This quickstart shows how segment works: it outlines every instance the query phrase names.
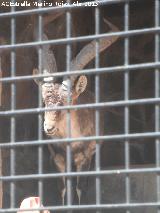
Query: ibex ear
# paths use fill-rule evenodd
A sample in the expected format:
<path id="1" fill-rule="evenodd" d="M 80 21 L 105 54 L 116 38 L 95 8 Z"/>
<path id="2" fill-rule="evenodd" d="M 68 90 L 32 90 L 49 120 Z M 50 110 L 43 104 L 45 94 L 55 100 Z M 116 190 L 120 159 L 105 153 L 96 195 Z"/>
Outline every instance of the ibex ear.
<path id="1" fill-rule="evenodd" d="M 38 75 L 39 74 L 38 69 L 34 68 L 36 69 L 33 69 L 33 73 L 31 74 L 35 75 Z M 35 78 L 34 80 L 37 85 L 41 84 L 41 81 L 40 80 Z"/>
<path id="2" fill-rule="evenodd" d="M 81 75 L 78 80 L 75 86 L 75 92 L 79 95 L 84 92 L 85 88 L 86 90 L 87 82 L 87 77 L 85 75 Z"/>

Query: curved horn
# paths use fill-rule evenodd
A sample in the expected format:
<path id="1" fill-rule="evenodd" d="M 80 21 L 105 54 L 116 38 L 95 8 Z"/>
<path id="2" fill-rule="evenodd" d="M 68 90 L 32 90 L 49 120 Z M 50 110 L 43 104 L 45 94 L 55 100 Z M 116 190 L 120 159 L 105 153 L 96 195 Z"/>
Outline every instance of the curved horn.
<path id="1" fill-rule="evenodd" d="M 48 74 L 57 72 L 57 66 L 55 57 L 53 51 L 50 49 L 51 45 L 49 44 L 45 44 L 47 45 L 42 45 L 42 58 L 41 56 L 42 64 L 42 73 L 44 74 Z M 44 18 L 43 22 L 43 26 L 45 26 L 59 17 L 62 13 L 63 12 L 59 11 L 55 13 L 47 16 L 45 17 Z M 38 40 L 38 31 L 36 26 L 36 22 L 34 18 L 33 22 L 34 24 L 34 39 L 37 40 Z M 48 39 L 47 35 L 44 32 L 42 38 L 43 41 L 47 41 Z M 50 78 L 44 78 L 44 81 L 52 81 L 55 79 L 52 77 L 48 77 Z M 35 71 L 38 72 L 38 70 L 36 69 L 34 69 L 33 72 L 35 75 Z M 38 46 L 37 48 L 37 53 L 38 51 Z"/>
<path id="2" fill-rule="evenodd" d="M 54 54 L 50 48 L 50 44 L 45 44 L 47 45 L 43 45 L 42 48 L 42 53 L 41 57 L 42 63 L 42 73 L 47 74 L 48 74 L 52 73 L 57 72 L 57 68 L 56 61 Z M 45 34 L 43 34 L 42 40 L 45 41 L 49 40 L 48 39 L 47 35 Z M 37 34 L 35 37 L 37 41 Z M 37 53 L 39 49 L 37 46 Z"/>
<path id="3" fill-rule="evenodd" d="M 72 71 L 77 70 L 82 70 L 91 60 L 95 58 L 96 52 L 96 40 L 94 40 L 92 41 L 84 47 L 72 61 L 71 64 L 71 69 Z M 110 46 L 117 40 L 119 36 L 110 36 L 108 37 L 99 39 L 99 53 L 103 51 Z M 105 19 L 104 18 L 104 22 L 111 28 L 111 32 L 115 32 L 120 30 L 114 25 Z M 71 87 L 73 86 L 75 81 L 78 76 L 74 75 L 75 76 L 71 76 Z M 68 84 L 66 80 L 67 79 L 64 79 L 63 84 L 66 89 Z"/>
<path id="4" fill-rule="evenodd" d="M 50 47 L 50 43 L 49 45 L 43 45 L 42 50 L 42 69 L 43 73 L 53 73 L 57 72 L 57 66 L 55 57 L 53 51 L 51 51 Z M 43 26 L 45 26 L 56 19 L 65 12 L 61 11 L 58 11 L 53 14 L 47 15 L 49 16 L 44 17 L 43 24 Z M 48 38 L 46 34 L 43 34 L 43 38 L 41 38 L 45 41 L 49 39 Z"/>
<path id="5" fill-rule="evenodd" d="M 46 44 L 48 45 L 43 45 L 42 50 L 42 69 L 45 74 L 45 72 L 48 73 L 52 73 L 57 72 L 57 68 L 56 61 L 53 51 L 50 48 L 50 44 Z M 43 34 L 43 39 L 44 41 L 48 40 L 48 38 L 46 34 Z"/>
<path id="6" fill-rule="evenodd" d="M 43 44 L 41 58 L 42 74 L 48 74 L 57 72 L 57 68 L 56 61 L 55 57 L 53 53 L 50 49 L 50 45 L 48 44 L 44 45 Z M 49 82 L 54 80 L 54 77 L 47 77 L 42 80 L 45 82 Z M 37 75 L 39 74 L 39 70 L 37 69 L 33 69 L 33 75 Z M 47 34 L 43 34 L 43 41 L 48 40 L 47 36 L 45 35 Z M 39 81 L 39 80 L 35 80 L 35 81 L 38 85 Z M 37 51 L 38 53 L 38 49 L 37 47 Z"/>

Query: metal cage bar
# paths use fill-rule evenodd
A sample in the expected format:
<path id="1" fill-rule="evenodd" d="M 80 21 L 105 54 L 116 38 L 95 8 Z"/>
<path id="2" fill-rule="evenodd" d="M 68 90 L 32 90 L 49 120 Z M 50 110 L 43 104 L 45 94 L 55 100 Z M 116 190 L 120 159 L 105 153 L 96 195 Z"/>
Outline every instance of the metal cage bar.
<path id="1" fill-rule="evenodd" d="M 92 35 L 72 37 L 72 11 L 79 9 L 72 5 L 70 0 L 66 0 L 69 5 L 62 7 L 49 7 L 43 8 L 40 6 L 36 9 L 21 11 L 16 11 L 13 5 L 11 11 L 0 14 L 0 19 L 11 18 L 11 44 L 4 45 L 0 45 L 0 50 L 7 50 L 11 52 L 11 77 L 0 78 L 0 82 L 11 84 L 11 109 L 0 111 L 0 117 L 10 118 L 10 142 L 0 141 L 0 149 L 10 149 L 10 175 L 5 175 L 0 177 L 0 181 L 10 183 L 10 207 L 0 209 L 0 212 L 17 212 L 19 209 L 15 206 L 16 194 L 16 182 L 23 181 L 35 180 L 38 187 L 38 194 L 41 199 L 41 203 L 44 203 L 44 180 L 59 178 L 65 177 L 66 181 L 66 185 L 67 191 L 66 195 L 67 205 L 65 206 L 59 205 L 55 206 L 53 205 L 34 209 L 42 211 L 46 209 L 54 211 L 61 211 L 68 212 L 84 210 L 94 210 L 98 212 L 109 210 L 117 210 L 122 209 L 128 213 L 132 212 L 133 209 L 137 209 L 155 207 L 158 213 L 160 213 L 160 143 L 159 139 L 160 135 L 160 109 L 159 105 L 160 101 L 160 78 L 159 73 L 160 61 L 159 63 L 160 52 L 159 38 L 160 28 L 159 24 L 160 18 L 160 5 L 159 0 L 155 0 L 155 6 L 154 10 L 155 26 L 150 28 L 130 30 L 130 6 L 131 0 L 104 0 L 96 1 L 99 5 L 95 9 L 94 13 L 95 23 L 95 33 Z M 68 99 L 68 105 L 55 107 L 54 109 L 43 107 L 42 98 L 42 90 L 40 85 L 38 89 L 38 107 L 27 109 L 16 109 L 16 83 L 22 81 L 29 81 L 35 79 L 42 79 L 51 76 L 62 77 L 67 76 L 69 84 Z M 82 104 L 71 106 L 70 93 L 71 89 L 70 80 L 70 76 L 80 74 L 90 75 L 95 74 L 95 99 L 94 103 L 86 104 Z M 100 68 L 99 39 L 111 36 L 118 36 L 124 40 L 124 64 L 120 66 L 104 67 Z M 155 144 L 156 160 L 155 167 L 151 167 L 131 168 L 130 142 L 135 139 L 155 139 Z M 96 140 L 95 165 L 95 171 L 80 171 L 76 172 L 72 171 L 72 161 L 71 142 L 82 141 L 86 143 Z M 156 178 L 156 201 L 144 202 L 131 202 L 131 176 L 134 174 L 155 174 Z M 133 99 L 130 98 L 130 74 L 138 70 L 144 70 L 148 68 L 154 69 L 155 84 L 154 93 L 154 97 L 149 98 Z M 42 71 L 42 46 L 48 44 L 57 45 L 66 44 L 66 70 L 59 73 L 44 75 Z M 153 34 L 155 38 L 155 55 L 154 62 L 138 63 L 130 64 L 130 40 L 135 36 L 146 35 Z M 91 41 L 92 39 L 96 39 L 95 65 L 93 69 L 75 70 L 71 71 L 72 45 L 75 42 Z M 67 137 L 58 139 L 43 139 L 43 120 L 42 113 L 55 110 L 61 111 L 67 110 Z M 86 109 L 95 110 L 95 134 L 89 137 L 85 136 L 74 138 L 71 137 L 71 119 L 70 110 Z M 123 84 L 124 88 L 124 100 L 100 102 L 100 75 L 105 73 L 114 73 L 112 74 L 122 73 L 124 78 Z M 124 7 L 124 30 L 118 32 L 100 33 L 100 6 L 109 5 L 115 5 L 122 4 Z M 44 173 L 43 163 L 44 155 L 44 147 L 50 144 L 58 144 L 61 143 L 67 143 L 66 162 L 66 171 L 61 173 Z M 100 143 L 102 140 L 106 143 L 116 141 L 124 141 L 124 168 L 116 169 L 101 169 L 100 160 L 101 155 L 100 150 Z M 100 110 L 109 107 L 117 108 L 122 107 L 124 111 L 124 134 L 100 135 Z M 155 127 L 154 131 L 146 132 L 140 132 L 132 133 L 130 130 L 130 120 L 131 116 L 130 107 L 141 105 L 152 105 L 154 108 L 154 113 Z M 125 183 L 125 203 L 113 203 L 102 204 L 102 178 L 110 175 L 124 175 Z M 54 39 L 43 41 L 43 14 L 56 10 L 64 10 L 65 14 L 66 32 L 66 38 Z M 38 69 L 40 74 L 37 76 L 30 75 L 26 76 L 16 76 L 16 49 L 32 47 L 38 47 Z M 83 177 L 89 176 L 95 178 L 95 203 L 82 205 L 73 205 L 72 187 L 73 183 L 72 179 L 78 176 Z M 38 172 L 35 174 L 28 174 L 22 175 L 16 174 L 16 149 L 20 147 L 36 147 L 38 151 Z M 36 41 L 24 43 L 16 43 L 16 18 L 26 15 L 34 15 L 38 15 L 38 38 Z M 34 114 L 38 115 L 38 135 L 37 140 L 16 141 L 16 118 L 20 115 L 26 114 Z M 82 3 L 81 8 L 85 8 L 85 3 Z M 12 0 L 12 4 L 16 1 Z M 42 0 L 38 1 L 42 4 Z"/>
<path id="2" fill-rule="evenodd" d="M 95 103 L 101 102 L 100 101 L 100 79 L 98 74 L 96 74 L 95 79 Z M 96 205 L 99 205 L 101 202 L 101 181 L 99 176 L 97 176 L 96 179 Z M 96 145 L 95 162 L 95 167 L 97 172 L 100 171 L 100 146 L 99 141 L 96 141 Z M 96 109 L 95 112 L 95 132 L 96 136 L 99 136 L 100 134 L 100 114 L 99 109 Z M 96 35 L 100 33 L 99 30 L 100 32 L 100 13 L 99 8 L 96 8 L 95 11 L 95 33 Z M 97 39 L 96 44 L 96 50 L 95 65 L 95 69 L 99 68 L 100 64 L 99 55 L 99 43 Z M 99 213 L 99 211 L 96 212 Z"/>
<path id="3" fill-rule="evenodd" d="M 72 154 L 70 144 L 67 144 L 66 163 L 66 169 L 67 173 L 71 172 L 72 170 Z M 72 205 L 73 200 L 72 191 L 72 180 L 69 176 L 67 179 L 67 204 L 68 206 Z M 71 13 L 69 10 L 66 13 L 66 38 L 70 38 L 71 36 L 71 26 L 72 22 Z M 66 70 L 69 74 L 70 73 L 70 69 L 71 63 L 70 65 L 71 59 L 71 45 L 69 44 L 67 44 L 66 49 L 66 56 L 67 54 L 66 61 Z M 67 113 L 67 137 L 71 137 L 71 119 L 70 110 L 68 110 Z M 70 94 L 71 88 L 71 86 L 70 79 L 69 78 L 67 79 L 69 87 L 68 91 L 68 95 L 67 99 L 69 106 L 71 102 Z M 70 0 L 66 0 L 68 1 L 66 2 L 70 4 Z M 67 212 L 70 213 L 70 211 Z"/>
<path id="4" fill-rule="evenodd" d="M 16 149 L 12 148 L 10 150 L 10 175 L 16 175 L 15 166 L 15 159 L 16 155 L 15 154 L 15 150 Z M 15 200 L 16 192 L 15 194 L 16 188 L 14 181 L 13 180 L 10 184 L 10 207 L 13 208 L 15 207 Z M 12 83 L 11 86 L 11 110 L 13 110 L 13 112 L 16 108 L 16 87 L 15 83 Z M 10 121 L 11 128 L 10 141 L 11 144 L 16 142 L 15 133 L 15 127 L 16 123 L 15 118 L 14 116 L 11 116 Z M 11 44 L 17 43 L 16 42 L 15 32 L 16 24 L 15 19 L 13 16 L 11 19 Z M 16 74 L 15 60 L 16 58 L 15 52 L 13 49 L 11 52 L 11 77 L 15 76 Z M 15 11 L 15 8 L 13 7 L 11 7 L 11 13 Z M 13 0 L 12 0 L 12 2 L 16 2 Z"/>
<path id="5" fill-rule="evenodd" d="M 155 97 L 159 97 L 159 85 L 160 81 L 159 74 L 159 69 L 156 69 L 155 72 Z M 157 33 L 155 36 L 155 63 L 157 60 L 158 62 L 160 57 L 159 54 L 160 47 L 159 44 L 159 36 Z M 159 22 L 160 18 L 159 10 L 160 8 L 159 1 L 156 0 L 155 3 L 155 26 L 159 26 Z M 155 105 L 155 130 L 156 132 L 159 131 L 159 117 L 160 119 L 159 110 L 159 105 Z M 160 145 L 158 137 L 156 140 L 156 166 L 159 167 L 160 163 Z M 157 201 L 159 201 L 160 197 L 160 178 L 158 173 L 157 175 Z M 157 211 L 158 213 L 160 212 L 160 208 L 158 206 Z"/>
<path id="6" fill-rule="evenodd" d="M 38 172 L 40 175 L 43 174 L 43 146 L 38 145 Z M 43 20 L 42 19 L 42 15 L 40 14 L 38 14 L 38 40 L 41 41 L 42 41 L 43 29 L 42 24 Z M 38 140 L 42 140 L 43 139 L 42 122 L 42 115 L 40 114 L 38 114 Z M 38 68 L 40 75 L 42 72 L 42 47 L 38 47 Z M 38 195 L 41 199 L 41 203 L 43 203 L 43 184 L 42 180 L 39 180 L 38 183 Z M 43 107 L 42 98 L 42 90 L 40 86 L 38 88 L 38 107 Z M 37 2 L 41 3 L 42 1 L 40 0 Z M 39 9 L 41 8 L 39 5 Z"/>
<path id="7" fill-rule="evenodd" d="M 130 90 L 129 83 L 129 73 L 127 70 L 124 74 L 124 98 L 127 102 L 130 98 L 129 97 L 129 88 Z M 125 143 L 125 168 L 128 169 L 129 169 L 130 165 L 130 147 L 129 140 L 126 140 Z M 125 3 L 124 8 L 124 29 L 125 31 L 129 30 L 129 3 Z M 129 62 L 129 38 L 125 38 L 124 43 L 124 60 L 125 66 L 128 66 Z M 127 106 L 125 106 L 124 111 L 124 123 L 125 127 L 124 128 L 125 134 L 128 134 L 130 130 L 129 129 L 129 107 Z M 126 176 L 125 182 L 126 188 L 126 202 L 127 204 L 130 203 L 130 178 L 128 173 Z M 125 211 L 128 213 L 130 213 L 130 210 Z"/>

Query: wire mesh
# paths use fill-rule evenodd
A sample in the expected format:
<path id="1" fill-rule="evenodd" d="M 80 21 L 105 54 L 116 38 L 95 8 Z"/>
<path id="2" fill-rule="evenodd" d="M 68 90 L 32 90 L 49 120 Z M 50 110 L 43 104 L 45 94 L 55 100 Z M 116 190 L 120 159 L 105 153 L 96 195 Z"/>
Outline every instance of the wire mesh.
<path id="1" fill-rule="evenodd" d="M 160 212 L 160 156 L 159 105 L 160 101 L 159 92 L 159 85 L 160 81 L 159 72 L 159 36 L 160 28 L 159 24 L 160 16 L 160 9 L 159 0 L 153 0 L 154 8 L 154 27 L 141 27 L 138 29 L 132 29 L 131 24 L 131 8 L 138 1 L 134 0 L 122 0 L 82 1 L 80 7 L 73 5 L 71 1 L 67 0 L 67 5 L 60 7 L 41 7 L 17 11 L 15 6 L 11 6 L 10 11 L 4 12 L 2 7 L 0 15 L 0 21 L 6 22 L 7 17 L 10 21 L 10 42 L 0 44 L 0 62 L 2 62 L 2 71 L 5 67 L 2 60 L 10 61 L 10 72 L 8 76 L 4 73 L 0 81 L 3 85 L 2 96 L 2 107 L 0 113 L 2 130 L 0 147 L 3 153 L 2 158 L 3 170 L 3 174 L 0 178 L 3 184 L 3 191 L 2 205 L 0 212 L 15 212 L 19 211 L 20 202 L 27 196 L 39 196 L 43 205 L 35 210 L 43 211 L 43 210 L 71 212 L 77 211 L 114 212 Z M 20 83 L 22 88 L 24 82 L 31 82 L 30 87 L 34 80 L 42 80 L 47 77 L 61 78 L 66 77 L 69 85 L 67 92 L 67 104 L 62 106 L 47 107 L 43 105 L 43 97 L 42 84 L 39 85 L 37 90 L 33 87 L 37 93 L 33 104 L 19 108 L 17 99 L 18 95 L 17 88 Z M 74 154 L 71 145 L 77 142 L 83 142 L 85 145 L 95 141 L 95 154 L 94 169 L 77 171 L 75 169 L 73 163 Z M 94 110 L 95 134 L 91 135 L 83 135 L 76 137 L 72 137 L 72 111 L 76 112 L 80 110 Z M 82 102 L 73 104 L 70 95 L 72 91 L 71 76 L 86 75 L 91 83 L 90 87 L 94 92 L 94 103 L 89 103 Z M 59 137 L 47 138 L 43 131 L 43 126 L 44 114 L 49 112 L 52 117 L 52 111 L 65 112 L 67 116 L 65 125 L 61 127 L 66 130 L 66 137 Z M 154 60 L 137 63 L 133 56 L 132 41 L 135 37 L 139 38 L 142 36 L 153 36 L 154 45 Z M 94 66 L 91 64 L 82 70 L 71 70 L 73 56 L 81 46 L 82 41 L 88 43 L 93 40 L 96 40 Z M 65 65 L 58 73 L 43 73 L 43 47 L 49 46 L 53 46 L 52 53 L 57 48 L 66 54 L 60 54 L 60 58 L 64 56 Z M 119 36 L 116 48 L 119 48 L 123 51 L 112 49 L 117 53 L 111 53 L 110 60 L 114 56 L 118 61 L 118 53 L 122 55 L 123 61 L 122 65 L 113 64 L 113 66 L 102 67 L 103 61 L 103 56 L 99 53 L 100 45 L 100 39 L 105 38 L 109 38 Z M 138 78 L 144 78 L 146 77 L 138 75 L 142 70 L 147 75 L 149 68 L 154 74 L 154 93 L 148 97 L 144 95 L 144 97 L 133 96 L 131 87 L 132 81 L 136 81 L 134 75 Z M 101 110 L 112 109 L 121 109 L 121 122 L 120 126 L 124 131 L 115 133 L 113 129 L 108 133 L 101 134 Z M 38 38 L 26 42 L 17 39 L 17 22 L 25 16 L 36 16 L 38 21 L 36 25 L 31 26 L 30 30 L 34 30 L 36 26 L 38 31 Z M 80 10 L 85 16 L 86 10 L 86 4 L 97 3 L 97 7 L 93 8 L 91 13 L 94 23 L 91 30 L 93 34 L 88 33 L 74 32 L 74 14 Z M 120 31 L 104 33 L 101 24 L 103 15 L 107 10 L 109 6 L 113 11 L 116 6 L 114 14 L 119 10 L 123 11 L 121 19 L 115 18 L 119 24 Z M 49 144 L 56 147 L 55 150 L 59 150 L 59 144 L 66 144 L 65 159 L 65 170 L 59 173 L 50 157 L 47 147 Z M 33 62 L 33 66 L 28 66 L 28 73 L 17 73 L 18 67 L 18 51 L 22 49 L 27 50 L 34 50 L 37 55 L 35 60 L 30 52 Z M 137 141 L 137 149 L 142 149 L 142 154 L 145 155 L 145 150 L 150 153 L 150 145 L 143 150 L 144 145 L 147 140 L 151 141 L 153 147 L 156 152 L 150 154 L 154 159 L 151 164 L 147 158 L 147 163 L 139 163 L 136 155 L 135 159 L 136 165 L 132 162 L 132 146 L 135 150 L 133 143 Z M 123 94 L 119 99 L 108 101 L 107 96 L 108 83 L 110 85 L 115 76 L 121 76 L 123 84 L 120 87 Z M 131 127 L 132 123 L 132 113 L 142 107 L 142 114 L 137 115 L 144 118 L 144 122 L 148 121 L 153 128 L 142 131 L 133 131 Z M 86 200 L 82 203 L 75 203 L 75 182 L 78 178 L 88 178 L 88 184 L 85 192 Z M 47 32 L 44 26 L 44 18 L 46 14 L 53 13 L 60 10 L 64 11 L 63 22 L 61 21 L 59 27 L 50 24 Z M 123 156 L 121 166 L 115 166 L 113 161 L 111 168 L 100 166 L 105 164 L 106 157 L 101 156 L 106 154 Z M 65 33 L 64 39 L 60 37 L 54 32 L 55 37 L 44 41 L 43 34 L 46 33 L 50 34 L 49 29 L 55 27 L 59 30 L 64 29 Z M 27 116 L 34 116 L 27 128 L 20 137 L 22 129 L 17 125 L 21 116 L 27 123 Z M 66 205 L 60 202 L 61 197 L 58 188 L 62 177 L 64 181 L 65 197 Z M 7 128 L 3 123 L 3 119 L 9 119 L 9 131 L 5 136 L 2 131 Z M 6 101 L 6 97 L 3 93 L 5 89 L 8 84 L 11 91 L 8 95 L 9 102 Z M 27 94 L 21 94 L 20 99 L 23 106 L 23 98 L 32 101 Z M 38 65 L 39 75 L 32 75 L 32 70 Z M 105 74 L 108 76 L 103 78 L 108 81 L 101 86 L 101 79 Z M 30 139 L 26 137 L 27 131 L 34 132 Z M 144 200 L 140 198 L 140 191 L 143 191 L 144 196 Z M 148 111 L 153 120 L 147 120 Z M 147 178 L 147 174 L 152 181 L 146 184 Z M 101 141 L 105 147 L 105 151 L 101 150 Z M 146 195 L 150 193 L 150 189 L 152 191 L 150 199 Z M 122 147 L 119 151 L 115 151 L 116 147 Z M 3 157 L 9 151 L 8 158 Z M 54 182 L 55 189 L 49 183 Z M 106 121 L 108 116 L 107 112 L 104 117 Z M 9 171 L 8 173 L 6 167 L 9 163 Z M 5 55 L 6 52 L 10 54 L 10 57 Z M 26 164 L 30 167 L 25 170 Z M 103 95 L 106 99 L 101 101 Z M 119 122 L 117 117 L 115 124 Z M 14 3 L 17 1 L 13 0 L 10 3 Z M 120 80 L 116 80 L 117 85 Z M 85 126 L 79 128 L 89 128 Z M 21 162 L 18 161 L 20 155 Z M 7 187 L 9 183 L 9 192 Z M 107 83 L 110 78 L 111 82 Z M 9 140 L 5 139 L 9 136 Z M 146 185 L 150 183 L 150 187 Z M 10 103 L 9 108 L 7 103 Z"/>

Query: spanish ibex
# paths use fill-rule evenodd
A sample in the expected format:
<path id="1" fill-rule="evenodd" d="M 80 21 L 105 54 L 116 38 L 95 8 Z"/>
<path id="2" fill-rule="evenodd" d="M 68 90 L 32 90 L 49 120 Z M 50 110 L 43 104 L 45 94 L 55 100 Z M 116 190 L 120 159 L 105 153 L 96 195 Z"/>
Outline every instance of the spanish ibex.
<path id="1" fill-rule="evenodd" d="M 41 83 L 42 87 L 42 95 L 45 106 L 54 109 L 51 111 L 46 111 L 44 115 L 44 130 L 47 135 L 52 138 L 58 137 L 59 138 L 67 138 L 67 115 L 66 110 L 58 111 L 53 108 L 59 106 L 64 106 L 68 104 L 68 95 L 70 98 L 70 104 L 75 105 L 89 103 L 94 103 L 93 95 L 86 90 L 87 83 L 87 79 L 85 75 L 77 76 L 74 75 L 70 77 L 70 90 L 69 88 L 68 81 L 65 77 L 62 83 L 56 83 L 54 77 L 44 78 Z M 70 138 L 78 138 L 88 136 L 95 136 L 95 114 L 94 110 L 90 109 L 81 109 L 77 110 L 73 109 L 75 110 L 70 110 Z M 96 142 L 97 141 L 93 140 L 89 142 L 79 141 L 73 142 L 70 144 L 72 155 L 72 162 L 75 167 L 77 171 L 89 170 L 92 159 L 95 153 L 96 146 Z M 78 54 L 71 62 L 70 71 L 78 70 L 82 70 L 91 60 L 95 58 L 96 42 L 97 41 L 93 40 L 83 48 Z M 66 168 L 66 143 L 59 143 L 57 144 L 49 145 L 49 149 L 57 168 L 61 172 L 65 172 Z M 55 57 L 53 53 L 50 49 L 50 45 L 46 45 L 41 49 L 43 49 L 42 58 L 42 69 L 43 73 L 52 73 L 57 72 L 57 67 Z M 108 37 L 99 39 L 99 53 L 103 51 L 114 43 L 118 38 L 118 36 L 110 36 Z M 80 177 L 77 177 L 77 184 L 76 189 L 78 197 L 80 203 L 81 192 L 81 188 Z M 118 31 L 118 28 L 105 19 L 104 18 L 104 22 L 110 27 L 113 32 Z M 66 190 L 65 182 L 65 178 L 63 178 L 64 187 L 61 194 L 63 203 L 64 203 L 65 192 Z M 33 72 L 34 74 L 38 74 L 38 70 L 36 68 Z M 47 36 L 44 33 L 43 39 L 47 40 Z M 39 83 L 36 79 L 36 83 Z"/>

